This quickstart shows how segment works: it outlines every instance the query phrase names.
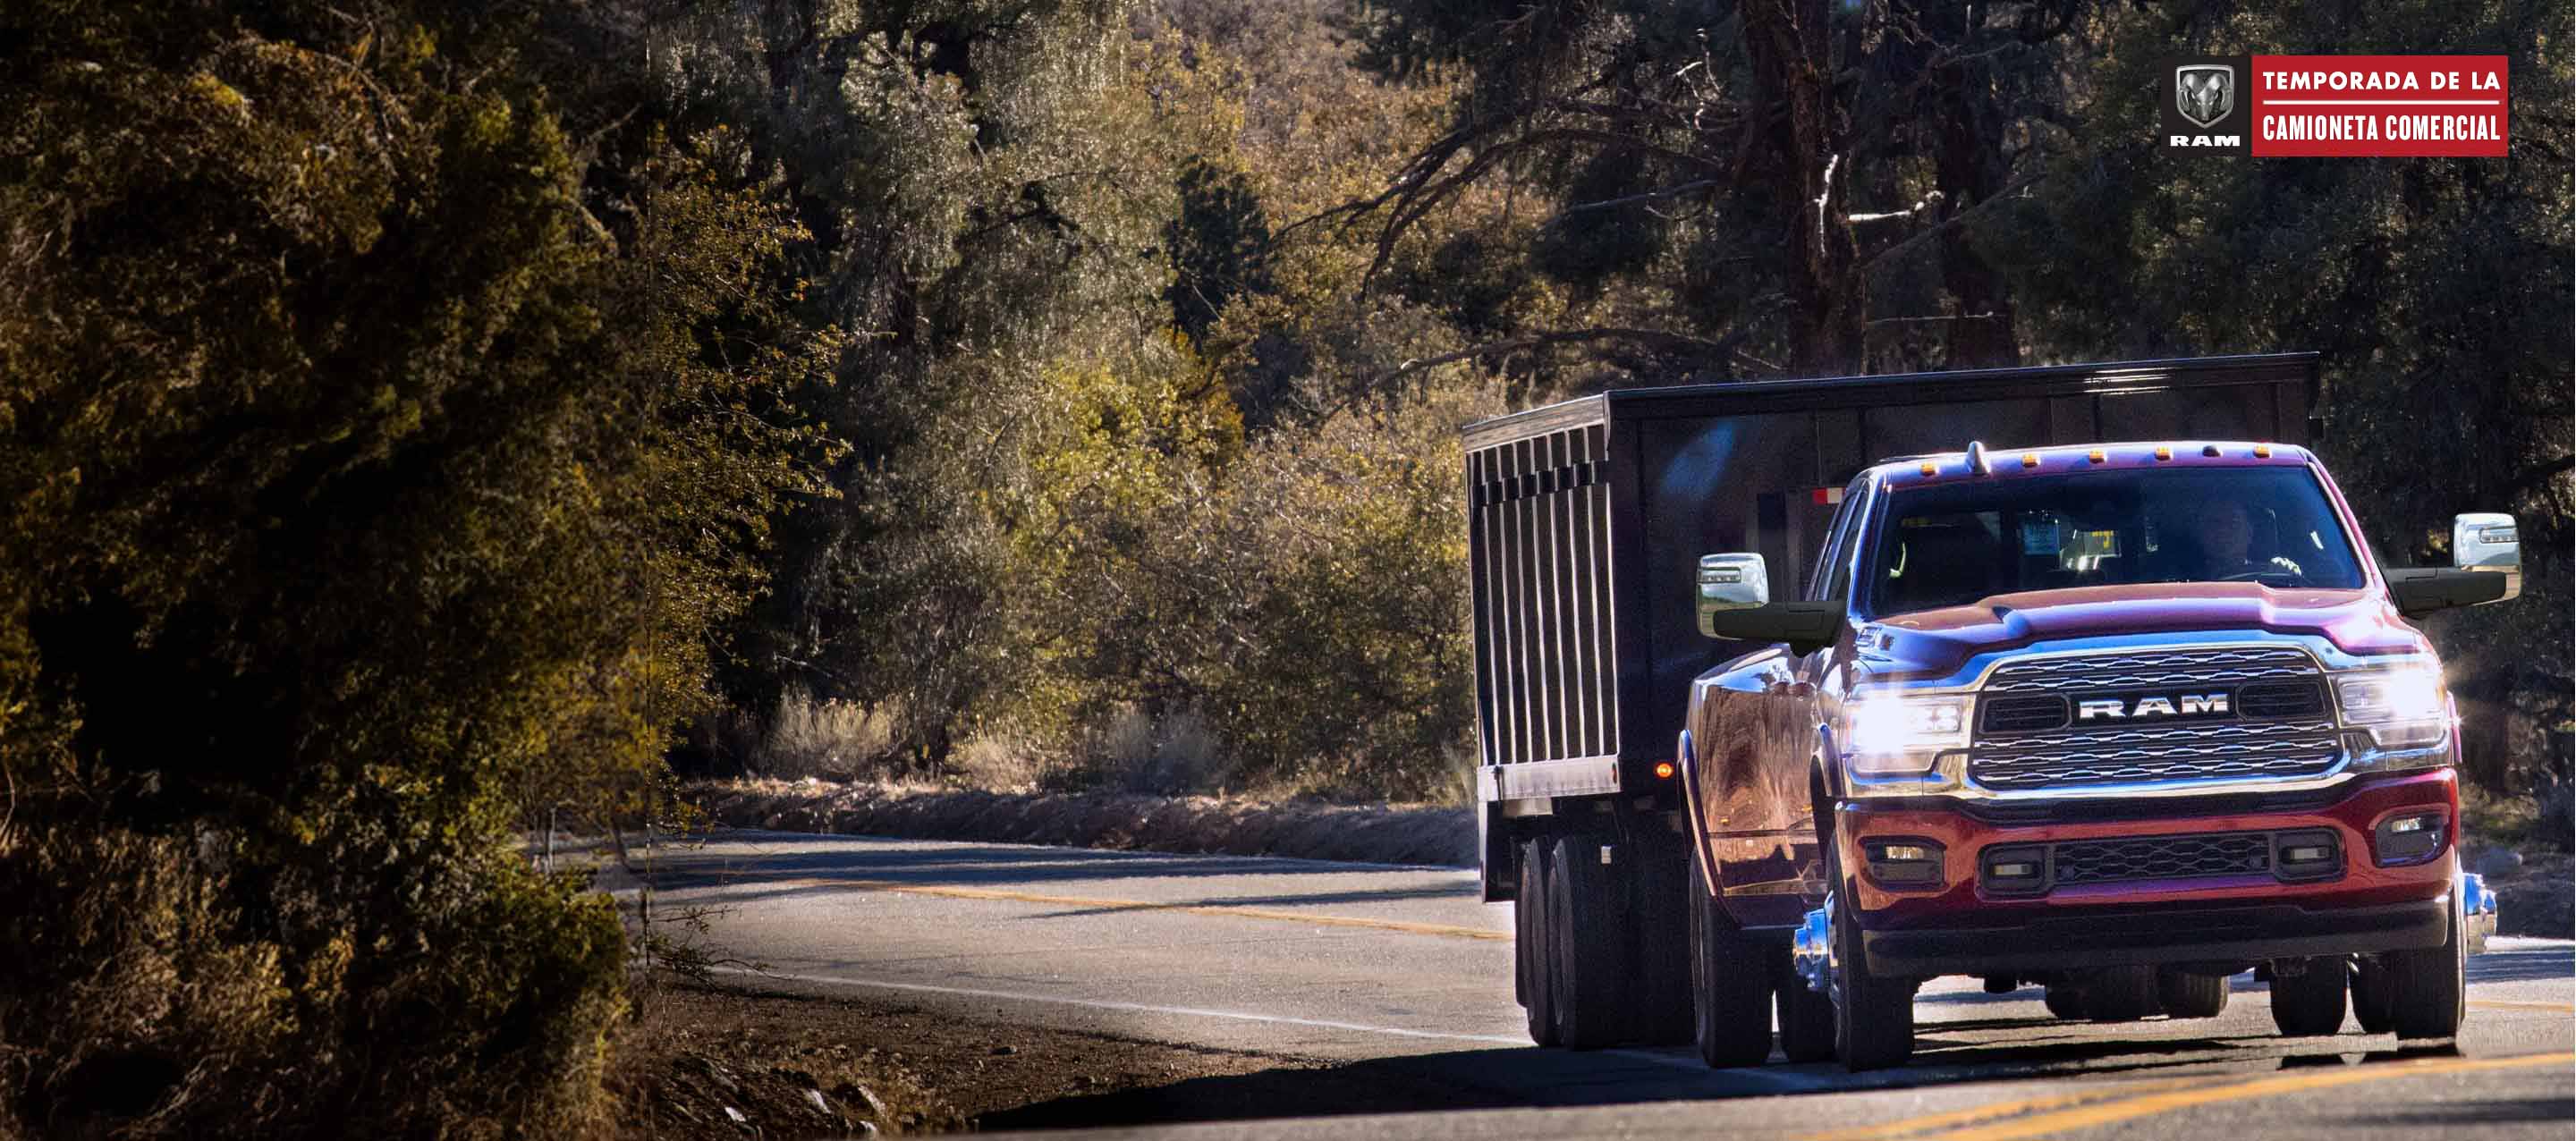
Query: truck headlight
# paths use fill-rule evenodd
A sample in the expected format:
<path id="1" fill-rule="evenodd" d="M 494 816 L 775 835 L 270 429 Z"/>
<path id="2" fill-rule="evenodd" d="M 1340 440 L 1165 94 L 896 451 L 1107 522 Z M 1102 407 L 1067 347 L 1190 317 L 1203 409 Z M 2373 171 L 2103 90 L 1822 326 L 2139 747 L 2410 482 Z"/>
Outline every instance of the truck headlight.
<path id="1" fill-rule="evenodd" d="M 2450 708 L 2438 665 L 2430 662 L 2411 662 L 2404 665 L 2353 671 L 2334 680 L 2337 703 L 2345 724 L 2366 729 L 2381 749 L 2417 749 L 2441 744 L 2450 729 Z"/>
<path id="2" fill-rule="evenodd" d="M 1848 767 L 1856 773 L 1871 775 L 1918 774 L 1932 769 L 1941 751 L 1967 747 L 1971 701 L 1966 696 L 1908 698 L 1885 694 L 1861 694 L 1845 707 L 1841 734 Z"/>

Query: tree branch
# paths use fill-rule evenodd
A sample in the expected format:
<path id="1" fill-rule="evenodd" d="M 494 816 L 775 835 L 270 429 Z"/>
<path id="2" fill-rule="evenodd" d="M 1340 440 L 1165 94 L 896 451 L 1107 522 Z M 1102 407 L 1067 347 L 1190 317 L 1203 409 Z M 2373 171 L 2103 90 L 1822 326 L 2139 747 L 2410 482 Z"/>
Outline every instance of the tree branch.
<path id="1" fill-rule="evenodd" d="M 1692 358 L 1714 359 L 1727 357 L 1747 336 L 1741 329 L 1715 341 L 1666 331 L 1619 327 L 1596 327 L 1580 329 L 1543 331 L 1490 342 L 1454 352 L 1406 360 L 1392 370 L 1373 379 L 1377 384 L 1428 368 L 1503 353 L 1562 344 L 1578 344 L 1605 341 L 1628 341 L 1651 351 Z"/>

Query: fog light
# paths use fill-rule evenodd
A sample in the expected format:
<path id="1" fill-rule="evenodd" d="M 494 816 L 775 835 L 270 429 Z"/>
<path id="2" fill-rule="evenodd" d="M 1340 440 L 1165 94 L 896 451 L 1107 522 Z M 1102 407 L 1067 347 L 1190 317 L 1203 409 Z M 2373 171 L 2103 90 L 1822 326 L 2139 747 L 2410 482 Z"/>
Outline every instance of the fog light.
<path id="1" fill-rule="evenodd" d="M 1941 886 L 1945 880 L 1942 862 L 1945 851 L 1938 843 L 1922 839 L 1909 838 L 1900 840 L 1864 840 L 1862 846 L 1870 877 L 1883 885 L 1909 887 Z"/>
<path id="2" fill-rule="evenodd" d="M 2284 879 L 2316 879 L 2338 874 L 2342 869 L 2341 844 L 2334 833 L 2322 830 L 2306 830 L 2275 834 L 2274 845 L 2276 875 Z"/>
<path id="3" fill-rule="evenodd" d="M 1988 848 L 1981 855 L 1982 883 L 1986 890 L 2000 894 L 2033 894 L 2045 891 L 2049 881 L 2046 848 L 2038 846 Z"/>
<path id="4" fill-rule="evenodd" d="M 2445 848 L 2448 816 L 2445 811 L 2426 811 L 2393 816 L 2380 822 L 2374 831 L 2373 842 L 2377 864 L 2383 866 L 2423 862 L 2440 854 Z"/>

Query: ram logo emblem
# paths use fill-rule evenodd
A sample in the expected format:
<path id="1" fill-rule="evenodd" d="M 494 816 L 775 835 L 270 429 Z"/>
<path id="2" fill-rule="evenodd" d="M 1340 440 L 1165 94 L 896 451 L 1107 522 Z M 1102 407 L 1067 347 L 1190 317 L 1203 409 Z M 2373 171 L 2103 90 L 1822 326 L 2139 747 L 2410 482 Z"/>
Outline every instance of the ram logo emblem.
<path id="1" fill-rule="evenodd" d="M 2111 698 L 2078 702 L 2076 718 L 2079 722 L 2119 719 L 2142 719 L 2181 716 L 2220 716 L 2230 713 L 2229 695 L 2224 692 L 2200 694 L 2182 694 L 2172 697 L 2157 695 L 2131 699 Z"/>

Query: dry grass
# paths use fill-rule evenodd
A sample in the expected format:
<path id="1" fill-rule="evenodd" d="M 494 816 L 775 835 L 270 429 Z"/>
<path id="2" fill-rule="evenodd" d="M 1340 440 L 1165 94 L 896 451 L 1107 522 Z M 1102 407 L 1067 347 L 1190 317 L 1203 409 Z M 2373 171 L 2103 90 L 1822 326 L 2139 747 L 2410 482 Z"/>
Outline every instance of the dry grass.
<path id="1" fill-rule="evenodd" d="M 737 781 L 694 784 L 686 793 L 721 825 L 813 832 L 1174 852 L 1256 855 L 1415 865 L 1473 866 L 1477 857 L 1474 817 L 1466 808 L 1437 805 L 1342 805 L 1203 796 L 1160 796 L 1128 793 L 994 792 L 975 789 L 924 789 L 862 783 Z"/>

